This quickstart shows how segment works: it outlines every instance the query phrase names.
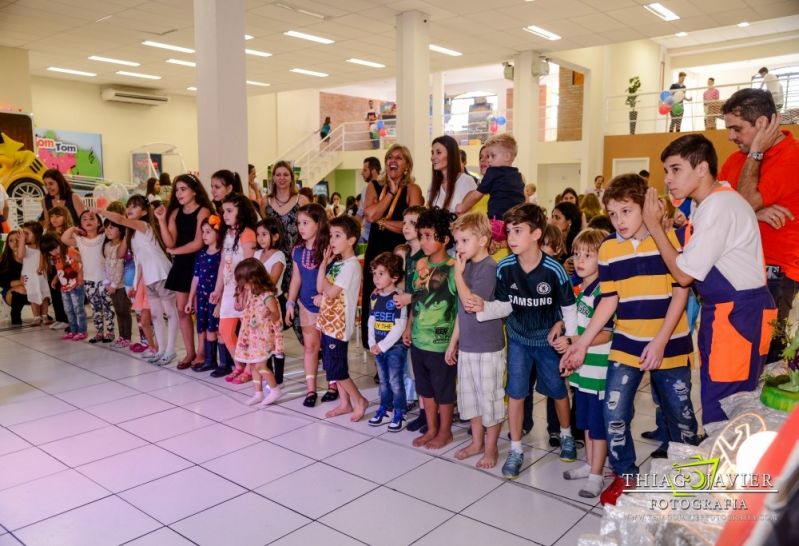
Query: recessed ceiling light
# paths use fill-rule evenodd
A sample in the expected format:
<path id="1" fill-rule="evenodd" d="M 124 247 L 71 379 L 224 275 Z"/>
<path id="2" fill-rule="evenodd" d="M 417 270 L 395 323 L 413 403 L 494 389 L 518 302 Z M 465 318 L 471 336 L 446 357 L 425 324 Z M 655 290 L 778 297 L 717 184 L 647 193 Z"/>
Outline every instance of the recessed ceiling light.
<path id="1" fill-rule="evenodd" d="M 253 35 L 245 34 L 244 37 L 245 41 L 254 39 L 254 37 Z"/>
<path id="2" fill-rule="evenodd" d="M 688 35 L 688 33 L 683 31 L 675 33 L 676 38 L 677 37 L 684 37 Z"/>
<path id="3" fill-rule="evenodd" d="M 326 17 L 321 14 L 307 10 L 298 8 L 282 3 L 275 3 L 274 6 L 279 7 L 293 11 L 302 14 L 324 20 Z"/>
<path id="4" fill-rule="evenodd" d="M 129 77 L 133 77 L 152 80 L 160 80 L 161 76 L 146 74 L 133 72 L 123 71 L 117 71 L 116 74 L 125 76 Z"/>
<path id="5" fill-rule="evenodd" d="M 182 60 L 178 59 L 171 58 L 166 60 L 167 63 L 173 64 L 190 67 L 196 67 L 196 63 L 191 61 Z"/>
<path id="6" fill-rule="evenodd" d="M 186 89 L 190 91 L 195 91 L 195 92 L 197 91 L 197 87 L 193 86 L 188 87 Z"/>
<path id="7" fill-rule="evenodd" d="M 743 28 L 750 26 L 750 23 L 746 21 L 744 21 L 742 22 L 737 24 L 738 27 Z"/>
<path id="8" fill-rule="evenodd" d="M 273 55 L 271 53 L 258 50 L 250 49 L 245 49 L 245 53 L 249 55 L 261 57 L 269 57 Z"/>
<path id="9" fill-rule="evenodd" d="M 96 77 L 97 74 L 95 73 L 88 72 L 70 69 L 57 67 L 51 67 L 53 66 L 47 68 L 48 71 L 50 71 L 62 73 L 82 76 L 91 77 Z"/>
<path id="10" fill-rule="evenodd" d="M 297 38 L 311 41 L 327 45 L 329 44 L 333 44 L 334 40 L 329 39 L 309 34 L 291 30 L 283 33 L 284 35 Z"/>
<path id="11" fill-rule="evenodd" d="M 385 68 L 384 64 L 374 62 L 355 58 L 351 58 L 346 60 L 346 62 L 352 63 L 374 68 Z"/>
<path id="12" fill-rule="evenodd" d="M 463 54 L 457 51 L 433 44 L 429 44 L 429 50 L 439 53 L 451 56 L 460 56 Z"/>
<path id="13" fill-rule="evenodd" d="M 246 83 L 253 86 L 266 87 L 270 86 L 272 84 L 262 82 L 247 80 L 246 79 Z"/>
<path id="14" fill-rule="evenodd" d="M 560 40 L 561 36 L 534 25 L 530 25 L 522 29 L 535 35 L 546 39 L 552 41 Z"/>
<path id="15" fill-rule="evenodd" d="M 290 71 L 295 73 L 312 76 L 319 77 L 328 77 L 327 73 L 320 72 L 308 70 L 300 68 L 292 68 Z"/>
<path id="16" fill-rule="evenodd" d="M 122 60 L 100 56 L 93 55 L 88 57 L 89 61 L 90 60 L 109 63 L 135 67 L 140 66 L 140 63 L 130 61 Z"/>
<path id="17" fill-rule="evenodd" d="M 193 53 L 196 51 L 193 49 L 179 46 L 158 42 L 146 40 L 141 43 L 147 46 L 152 47 L 170 50 L 185 53 Z"/>
<path id="18" fill-rule="evenodd" d="M 659 3 L 652 3 L 642 6 L 655 15 L 659 17 L 665 21 L 672 21 L 680 19 L 678 15 L 661 4 Z"/>

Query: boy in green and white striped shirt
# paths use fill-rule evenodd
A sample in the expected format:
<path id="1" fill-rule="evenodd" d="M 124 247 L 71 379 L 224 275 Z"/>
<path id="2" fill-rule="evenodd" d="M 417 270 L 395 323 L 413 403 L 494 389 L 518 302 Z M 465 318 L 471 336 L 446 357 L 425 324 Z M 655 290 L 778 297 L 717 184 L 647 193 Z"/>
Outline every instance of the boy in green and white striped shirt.
<path id="1" fill-rule="evenodd" d="M 600 494 L 603 484 L 603 468 L 607 452 L 606 430 L 603 415 L 603 403 L 613 324 L 612 319 L 592 341 L 582 365 L 569 375 L 569 382 L 575 389 L 576 422 L 577 428 L 584 430 L 586 438 L 587 463 L 579 468 L 563 472 L 565 479 L 589 478 L 587 482 L 579 492 L 580 497 L 593 498 Z M 576 274 L 582 279 L 580 286 L 581 290 L 576 302 L 577 312 L 578 335 L 572 338 L 560 337 L 553 347 L 561 353 L 583 333 L 590 321 L 601 297 L 598 276 L 598 249 L 607 236 L 607 231 L 589 229 L 581 232 L 573 241 L 573 255 Z"/>

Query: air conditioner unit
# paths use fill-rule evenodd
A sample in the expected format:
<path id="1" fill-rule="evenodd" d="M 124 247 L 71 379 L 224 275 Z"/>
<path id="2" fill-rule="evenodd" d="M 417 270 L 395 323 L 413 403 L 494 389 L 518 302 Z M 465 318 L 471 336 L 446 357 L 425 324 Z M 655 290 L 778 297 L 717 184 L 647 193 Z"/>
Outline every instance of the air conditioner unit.
<path id="1" fill-rule="evenodd" d="M 112 88 L 106 88 L 102 90 L 102 99 L 106 101 L 112 101 L 139 104 L 150 106 L 155 106 L 168 103 L 170 98 L 164 95 L 160 95 L 143 91 L 137 91 L 123 90 Z"/>
<path id="2" fill-rule="evenodd" d="M 548 75 L 550 71 L 549 63 L 547 58 L 542 56 L 532 62 L 532 73 L 533 77 L 539 77 Z"/>

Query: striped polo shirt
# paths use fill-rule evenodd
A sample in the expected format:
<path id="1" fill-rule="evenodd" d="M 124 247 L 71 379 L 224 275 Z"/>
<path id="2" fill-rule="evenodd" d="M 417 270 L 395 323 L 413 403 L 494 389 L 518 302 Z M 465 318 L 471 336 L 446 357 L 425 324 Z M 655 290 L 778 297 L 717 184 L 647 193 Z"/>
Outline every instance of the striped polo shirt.
<path id="1" fill-rule="evenodd" d="M 609 353 L 611 346 L 611 341 L 598 345 L 593 345 L 589 347 L 582 365 L 573 373 L 569 377 L 569 383 L 582 392 L 598 395 L 600 400 L 604 398 Z M 582 335 L 594 314 L 594 310 L 601 300 L 601 293 L 598 280 L 596 280 L 577 295 L 577 335 Z M 602 331 L 613 331 L 613 318 L 611 318 L 605 326 Z"/>
<path id="2" fill-rule="evenodd" d="M 653 340 L 662 326 L 671 300 L 673 286 L 679 286 L 670 274 L 659 253 L 653 238 L 649 235 L 645 240 L 624 239 L 617 235 L 610 235 L 601 245 L 598 258 L 601 296 L 618 296 L 619 300 L 616 312 L 616 320 L 609 360 L 634 367 L 640 367 L 640 356 L 648 343 Z M 684 309 L 677 325 L 665 347 L 661 369 L 675 368 L 692 363 L 694 350 Z M 682 249 L 674 232 L 669 232 L 668 237 L 675 248 Z"/>

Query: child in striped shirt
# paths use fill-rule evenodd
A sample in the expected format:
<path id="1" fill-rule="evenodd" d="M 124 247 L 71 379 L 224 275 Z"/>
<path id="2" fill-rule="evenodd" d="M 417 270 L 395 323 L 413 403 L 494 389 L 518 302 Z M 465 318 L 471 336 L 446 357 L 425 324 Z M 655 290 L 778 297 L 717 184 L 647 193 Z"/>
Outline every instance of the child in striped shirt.
<path id="1" fill-rule="evenodd" d="M 579 491 L 580 497 L 593 498 L 600 494 L 603 483 L 603 468 L 607 453 L 606 431 L 603 415 L 603 403 L 613 322 L 611 318 L 600 333 L 595 336 L 587 350 L 583 363 L 569 375 L 569 382 L 574 388 L 574 403 L 576 407 L 576 427 L 585 431 L 587 463 L 579 468 L 564 471 L 563 477 L 568 480 L 588 478 L 587 482 Z M 556 339 L 552 346 L 561 353 L 584 332 L 601 300 L 601 292 L 599 287 L 598 250 L 608 234 L 604 230 L 588 229 L 581 232 L 573 241 L 573 255 L 576 274 L 581 278 L 580 293 L 577 297 L 577 335 L 570 340 L 563 336 Z M 562 372 L 571 373 L 561 367 Z"/>

